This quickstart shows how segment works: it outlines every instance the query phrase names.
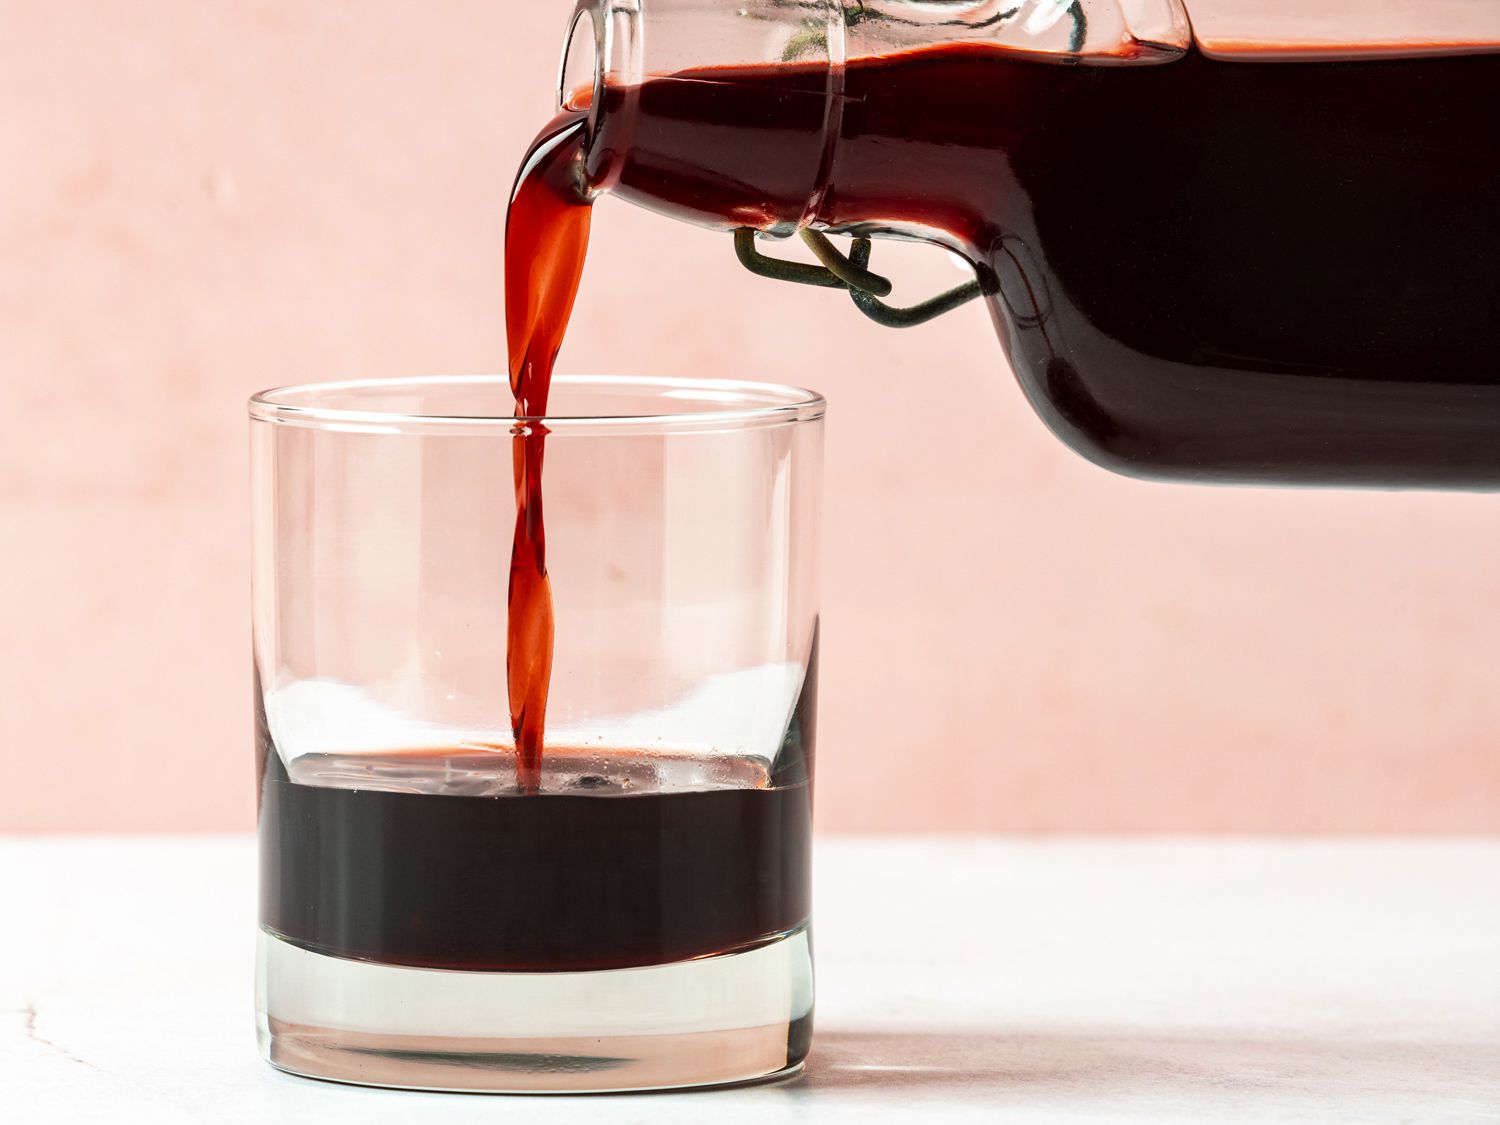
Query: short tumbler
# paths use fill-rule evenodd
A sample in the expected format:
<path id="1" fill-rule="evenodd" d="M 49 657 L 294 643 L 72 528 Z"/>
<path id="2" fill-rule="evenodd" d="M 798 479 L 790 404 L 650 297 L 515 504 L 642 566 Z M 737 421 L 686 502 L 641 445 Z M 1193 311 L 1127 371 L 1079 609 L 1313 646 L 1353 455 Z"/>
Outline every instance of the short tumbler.
<path id="1" fill-rule="evenodd" d="M 254 497 L 254 614 L 260 867 L 257 1027 L 264 1057 L 287 1071 L 350 1082 L 431 1089 L 566 1092 L 682 1087 L 754 1080 L 796 1071 L 808 1050 L 814 1000 L 809 927 L 811 806 L 818 639 L 817 577 L 823 399 L 806 391 L 755 383 L 624 377 L 559 377 L 547 419 L 514 419 L 504 379 L 446 377 L 315 385 L 264 392 L 251 400 Z M 546 558 L 555 605 L 555 639 L 540 780 L 519 781 L 507 692 L 507 590 L 515 525 L 514 444 L 543 436 Z"/>

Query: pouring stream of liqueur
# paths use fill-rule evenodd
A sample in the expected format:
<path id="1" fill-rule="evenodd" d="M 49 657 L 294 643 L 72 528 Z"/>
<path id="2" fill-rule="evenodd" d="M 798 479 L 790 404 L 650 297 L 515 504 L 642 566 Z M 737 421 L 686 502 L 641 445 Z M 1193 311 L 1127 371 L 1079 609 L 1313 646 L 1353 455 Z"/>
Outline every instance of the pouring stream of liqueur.
<path id="1" fill-rule="evenodd" d="M 507 688 L 516 759 L 517 783 L 523 792 L 537 792 L 541 782 L 545 718 L 553 659 L 554 609 L 547 564 L 542 481 L 547 428 L 532 420 L 546 415 L 553 367 L 564 337 L 586 257 L 592 209 L 580 179 L 578 157 L 584 141 L 584 119 L 577 113 L 564 113 L 538 135 L 522 165 L 508 209 L 505 240 L 505 304 L 510 383 L 517 422 L 512 443 L 516 514 L 507 596 Z"/>

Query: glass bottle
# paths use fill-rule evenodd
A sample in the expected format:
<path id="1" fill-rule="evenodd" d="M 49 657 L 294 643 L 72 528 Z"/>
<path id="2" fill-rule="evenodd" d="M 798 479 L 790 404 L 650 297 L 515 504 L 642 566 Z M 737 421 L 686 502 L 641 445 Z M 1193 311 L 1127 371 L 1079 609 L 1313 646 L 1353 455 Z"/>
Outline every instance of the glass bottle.
<path id="1" fill-rule="evenodd" d="M 1135 477 L 1197 481 L 1491 489 L 1500 486 L 1500 101 L 1500 6 L 1468 2 L 1372 8 L 1356 0 L 1307 5 L 1210 0 L 841 0 L 581 0 L 565 52 L 559 101 L 590 121 L 582 174 L 590 192 L 605 192 L 707 228 L 786 235 L 799 230 L 932 240 L 972 263 L 1011 365 L 1040 417 L 1069 446 L 1106 468 Z"/>

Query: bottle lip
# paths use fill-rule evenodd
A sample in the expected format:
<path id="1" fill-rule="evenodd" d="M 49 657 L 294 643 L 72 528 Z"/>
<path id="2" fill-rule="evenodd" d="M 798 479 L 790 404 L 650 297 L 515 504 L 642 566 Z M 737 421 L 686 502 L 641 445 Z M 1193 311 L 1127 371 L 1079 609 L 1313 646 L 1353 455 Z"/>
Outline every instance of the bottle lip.
<path id="1" fill-rule="evenodd" d="M 605 99 L 606 83 L 627 90 L 643 80 L 642 0 L 577 0 L 564 44 L 558 79 L 557 100 L 559 111 L 586 114 L 583 164 L 590 191 L 606 191 L 612 186 L 631 141 L 633 98 Z M 605 150 L 595 145 L 608 115 L 610 146 Z"/>
<path id="2" fill-rule="evenodd" d="M 604 69 L 603 40 L 600 6 L 597 0 L 580 0 L 575 6 L 568 32 L 564 40 L 558 75 L 557 106 L 559 110 L 589 111 L 591 125 L 601 99 Z M 586 76 L 580 69 L 585 66 L 589 68 Z"/>

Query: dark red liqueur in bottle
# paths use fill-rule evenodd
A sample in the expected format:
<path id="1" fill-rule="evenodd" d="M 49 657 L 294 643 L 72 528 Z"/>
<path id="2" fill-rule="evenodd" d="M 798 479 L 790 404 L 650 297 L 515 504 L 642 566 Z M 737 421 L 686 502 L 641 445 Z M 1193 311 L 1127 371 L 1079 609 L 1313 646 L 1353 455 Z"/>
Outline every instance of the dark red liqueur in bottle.
<path id="1" fill-rule="evenodd" d="M 1062 440 L 1093 460 L 1125 475 L 1187 481 L 1469 488 L 1500 488 L 1500 55 L 1457 55 L 1339 61 L 1217 61 L 1195 51 L 1158 66 L 1071 65 L 1037 61 L 993 47 L 965 44 L 850 61 L 845 73 L 837 139 L 822 156 L 823 76 L 804 65 L 701 69 L 605 93 L 602 128 L 630 113 L 630 150 L 612 171 L 615 193 L 691 221 L 785 229 L 807 219 L 829 226 L 926 230 L 976 262 L 1013 365 L 1033 405 Z"/>

